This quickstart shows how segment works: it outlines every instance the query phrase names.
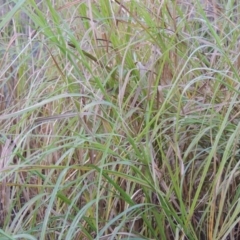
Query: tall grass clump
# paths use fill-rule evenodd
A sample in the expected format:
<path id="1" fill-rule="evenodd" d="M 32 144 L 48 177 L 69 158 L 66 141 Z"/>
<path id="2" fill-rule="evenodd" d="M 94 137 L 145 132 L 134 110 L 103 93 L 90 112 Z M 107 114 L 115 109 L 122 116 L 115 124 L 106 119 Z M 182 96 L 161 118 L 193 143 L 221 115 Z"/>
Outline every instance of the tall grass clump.
<path id="1" fill-rule="evenodd" d="M 167 239 L 239 239 L 240 216 L 239 187 L 240 177 L 239 164 L 240 112 L 239 105 L 240 84 L 239 69 L 240 65 L 239 50 L 239 6 L 237 1 L 227 0 L 217 1 L 112 1 L 108 0 L 88 1 L 39 1 L 1 0 L 0 43 L 0 132 L 0 239 L 41 239 Z"/>

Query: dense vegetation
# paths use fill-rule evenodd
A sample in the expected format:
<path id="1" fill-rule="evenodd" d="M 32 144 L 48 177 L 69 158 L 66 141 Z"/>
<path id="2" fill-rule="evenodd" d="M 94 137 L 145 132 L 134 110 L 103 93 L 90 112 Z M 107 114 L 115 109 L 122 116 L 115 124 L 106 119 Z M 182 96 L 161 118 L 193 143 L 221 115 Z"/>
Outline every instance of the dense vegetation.
<path id="1" fill-rule="evenodd" d="M 6 1 L 1 0 L 0 45 L 0 141 L 0 239 L 106 239 L 139 239 L 210 239 L 239 239 L 240 204 L 239 199 L 240 168 L 239 153 L 240 124 L 239 119 L 240 83 L 239 6 L 232 0 L 223 0 L 218 3 L 207 1 L 188 1 L 126 0 L 66 1 L 62 0 L 26 1 L 22 0 Z"/>

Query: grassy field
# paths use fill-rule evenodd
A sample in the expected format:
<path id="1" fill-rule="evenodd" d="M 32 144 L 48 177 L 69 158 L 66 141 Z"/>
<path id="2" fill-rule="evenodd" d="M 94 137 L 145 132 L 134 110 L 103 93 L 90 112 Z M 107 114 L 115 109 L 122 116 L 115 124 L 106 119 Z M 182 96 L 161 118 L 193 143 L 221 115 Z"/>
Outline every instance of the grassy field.
<path id="1" fill-rule="evenodd" d="M 58 239 L 137 240 L 188 240 L 231 240 L 240 238 L 240 165 L 240 106 L 240 41 L 240 6 L 231 0 L 223 0 L 217 5 L 208 1 L 191 1 L 123 0 L 90 0 L 82 1 L 46 0 L 42 1 L 26 0 L 1 1 L 0 43 L 0 239 L 54 240 Z"/>

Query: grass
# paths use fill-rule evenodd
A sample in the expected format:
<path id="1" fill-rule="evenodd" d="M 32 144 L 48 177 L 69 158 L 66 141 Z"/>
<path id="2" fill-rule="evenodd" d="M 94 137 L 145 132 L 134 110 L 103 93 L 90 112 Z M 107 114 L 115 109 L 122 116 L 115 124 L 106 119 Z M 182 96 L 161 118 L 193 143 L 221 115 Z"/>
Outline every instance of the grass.
<path id="1" fill-rule="evenodd" d="M 1 148 L 0 167 L 0 239 L 123 239 L 128 240 L 163 239 L 239 239 L 240 216 L 239 195 L 239 140 L 240 136 L 239 111 L 240 78 L 239 73 L 239 6 L 232 0 L 219 1 L 220 10 L 214 5 L 206 5 L 206 1 L 192 3 L 181 1 L 108 1 L 104 0 L 94 1 L 20 1 L 14 0 L 2 6 L 0 46 L 0 110 Z"/>

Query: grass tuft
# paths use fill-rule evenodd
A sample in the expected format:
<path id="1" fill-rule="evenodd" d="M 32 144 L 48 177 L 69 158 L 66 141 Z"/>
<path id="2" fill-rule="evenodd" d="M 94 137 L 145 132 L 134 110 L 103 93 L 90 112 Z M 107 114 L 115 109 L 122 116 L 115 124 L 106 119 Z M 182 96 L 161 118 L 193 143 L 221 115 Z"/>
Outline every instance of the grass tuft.
<path id="1" fill-rule="evenodd" d="M 21 1 L 14 0 L 6 2 L 1 0 L 0 43 L 0 130 L 0 239 L 135 239 L 239 239 L 239 148 L 239 97 L 240 91 L 239 62 L 239 4 L 235 1 L 152 1 L 60 1 Z"/>

